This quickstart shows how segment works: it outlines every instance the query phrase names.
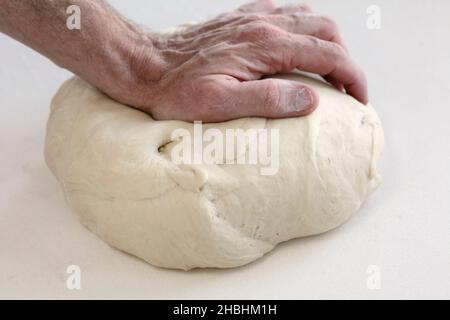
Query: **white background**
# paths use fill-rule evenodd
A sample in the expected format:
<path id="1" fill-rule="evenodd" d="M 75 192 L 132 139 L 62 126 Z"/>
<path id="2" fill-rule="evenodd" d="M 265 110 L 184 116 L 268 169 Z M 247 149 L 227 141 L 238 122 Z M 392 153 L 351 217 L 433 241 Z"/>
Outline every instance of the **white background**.
<path id="1" fill-rule="evenodd" d="M 219 298 L 288 298 L 450 298 L 450 1 L 424 1 L 330 1 L 310 0 L 309 4 L 316 10 L 332 15 L 339 23 L 353 55 L 364 67 L 369 77 L 371 101 L 378 111 L 384 125 L 387 144 L 384 157 L 384 183 L 359 213 L 344 226 L 324 235 L 291 241 L 282 245 L 262 259 L 247 266 L 231 270 L 200 270 L 184 272 L 159 269 L 109 247 L 82 226 L 68 209 L 58 184 L 45 165 L 43 154 L 43 146 L 50 99 L 62 81 L 71 75 L 24 46 L 0 34 L 0 298 Z M 126 16 L 156 30 L 191 20 L 201 20 L 235 8 L 244 1 L 173 0 L 157 1 L 138 0 L 128 1 L 114 0 L 113 4 Z M 71 264 L 80 265 L 82 273 L 82 289 L 71 291 L 66 288 L 66 269 Z M 366 8 L 372 4 L 380 5 L 383 22 L 379 31 L 366 28 Z M 375 264 L 381 269 L 381 289 L 372 291 L 367 288 L 367 267 Z"/>

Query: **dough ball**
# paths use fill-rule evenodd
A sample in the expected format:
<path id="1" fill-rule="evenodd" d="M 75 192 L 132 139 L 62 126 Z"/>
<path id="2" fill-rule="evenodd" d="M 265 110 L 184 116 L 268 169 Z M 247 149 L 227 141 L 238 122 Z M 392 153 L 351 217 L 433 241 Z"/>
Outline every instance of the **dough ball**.
<path id="1" fill-rule="evenodd" d="M 279 162 L 276 174 L 270 175 L 261 174 L 262 164 L 241 164 L 229 163 L 229 159 L 206 164 L 179 164 L 172 160 L 171 151 L 185 140 L 174 138 L 172 134 L 176 129 L 184 129 L 193 134 L 195 124 L 178 121 L 155 121 L 149 115 L 116 102 L 76 77 L 64 83 L 52 101 L 50 117 L 48 123 L 45 152 L 48 165 L 59 181 L 69 204 L 84 225 L 110 245 L 140 258 L 156 266 L 186 270 L 199 267 L 227 268 L 243 265 L 262 257 L 279 243 L 290 239 L 322 233 L 339 226 L 355 213 L 381 181 L 377 171 L 377 165 L 383 146 L 383 134 L 379 119 L 371 106 L 364 106 L 351 97 L 336 90 L 323 82 L 298 75 L 287 75 L 282 78 L 306 82 L 315 88 L 320 97 L 320 105 L 314 113 L 307 117 L 284 119 L 245 118 L 217 124 L 203 124 L 203 131 L 213 127 L 223 133 L 228 129 L 277 129 L 279 133 Z M 252 142 L 248 140 L 243 149 L 235 150 L 235 160 L 243 155 Z"/>

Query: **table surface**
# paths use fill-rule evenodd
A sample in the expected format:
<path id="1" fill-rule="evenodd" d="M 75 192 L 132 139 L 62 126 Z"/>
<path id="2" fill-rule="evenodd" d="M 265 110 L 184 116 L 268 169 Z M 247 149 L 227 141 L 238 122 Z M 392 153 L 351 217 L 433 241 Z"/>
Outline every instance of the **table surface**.
<path id="1" fill-rule="evenodd" d="M 228 270 L 197 270 L 190 272 L 173 271 L 156 268 L 110 247 L 83 227 L 65 203 L 60 187 L 44 163 L 43 147 L 50 100 L 62 81 L 70 77 L 70 73 L 57 67 L 39 54 L 0 34 L 0 149 L 2 153 L 0 163 L 0 298 L 102 298 L 195 299 L 262 298 L 266 299 L 339 298 L 450 298 L 450 83 L 449 79 L 450 67 L 450 1 L 400 1 L 376 0 L 381 12 L 381 29 L 371 30 L 366 26 L 367 10 L 372 1 L 325 1 L 313 0 L 308 3 L 316 10 L 333 16 L 339 23 L 353 55 L 367 71 L 370 84 L 371 101 L 378 111 L 384 125 L 386 140 L 383 168 L 384 183 L 360 211 L 345 225 L 324 235 L 289 241 L 258 261 L 244 267 Z M 244 1 L 168 0 L 160 2 L 142 0 L 122 1 L 116 0 L 110 2 L 129 18 L 157 30 L 188 21 L 206 19 L 240 5 Z M 70 264 L 81 267 L 81 290 L 70 290 L 66 288 L 67 268 Z M 367 285 L 373 275 L 371 266 L 375 266 L 380 286 L 376 288 Z"/>

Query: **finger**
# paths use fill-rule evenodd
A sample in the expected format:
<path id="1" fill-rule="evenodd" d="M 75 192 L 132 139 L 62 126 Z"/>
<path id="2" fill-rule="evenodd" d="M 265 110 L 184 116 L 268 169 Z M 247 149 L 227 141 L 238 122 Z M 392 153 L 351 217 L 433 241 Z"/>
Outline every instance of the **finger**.
<path id="1" fill-rule="evenodd" d="M 368 102 L 367 82 L 364 74 L 360 68 L 351 58 L 345 50 L 339 45 L 331 42 L 320 40 L 314 37 L 306 36 L 297 36 L 296 46 L 303 49 L 303 53 L 299 54 L 297 51 L 291 52 L 293 64 L 297 64 L 297 68 L 303 71 L 316 73 L 322 75 L 331 83 L 338 88 L 344 87 L 346 92 L 364 104 Z"/>
<path id="2" fill-rule="evenodd" d="M 284 73 L 289 72 L 297 68 L 300 70 L 326 76 L 335 83 L 339 83 L 343 85 L 347 93 L 351 95 L 363 103 L 368 103 L 367 83 L 363 72 L 340 45 L 327 41 L 321 40 L 315 37 L 291 34 L 277 28 L 269 27 L 263 23 L 258 26 L 248 29 L 240 35 L 241 38 L 246 39 L 250 42 L 250 48 L 243 51 L 242 56 L 251 61 L 255 59 L 255 54 L 259 54 L 258 60 L 263 63 L 264 68 L 259 70 L 263 76 L 265 74 Z"/>
<path id="3" fill-rule="evenodd" d="M 174 95 L 176 99 L 171 103 L 152 108 L 151 113 L 153 118 L 157 120 L 179 120 L 191 122 L 195 121 L 216 122 L 221 122 L 246 117 L 282 118 L 304 116 L 313 112 L 318 106 L 319 98 L 313 88 L 303 83 L 280 79 L 269 79 L 241 82 L 224 75 L 220 76 L 203 77 L 203 80 L 194 84 L 195 92 L 191 92 L 192 86 L 186 86 L 187 90 L 177 90 Z M 183 107 L 175 101 L 183 101 Z"/>
<path id="4" fill-rule="evenodd" d="M 264 21 L 292 33 L 311 36 L 327 41 L 333 42 L 338 44 L 348 51 L 345 43 L 340 33 L 337 23 L 328 16 L 319 14 L 303 12 L 300 10 L 303 10 L 302 6 L 289 6 L 275 9 L 273 12 L 290 12 L 290 14 L 273 14 L 264 17 Z M 344 91 L 344 85 L 330 76 L 326 76 L 323 78 L 340 91 Z"/>
<path id="5" fill-rule="evenodd" d="M 270 15 L 264 16 L 264 21 L 292 33 L 312 36 L 324 40 L 337 43 L 347 51 L 347 47 L 339 30 L 337 23 L 331 18 L 325 15 L 313 13 L 309 7 L 304 5 L 293 5 L 291 6 L 279 7 L 272 11 Z M 323 78 L 340 91 L 344 91 L 344 85 L 340 83 L 328 75 Z"/>
<path id="6" fill-rule="evenodd" d="M 305 35 L 313 36 L 323 40 L 334 42 L 340 45 L 348 52 L 347 46 L 341 35 L 338 25 L 333 19 L 326 15 L 316 14 L 311 12 L 307 13 L 303 12 L 291 12 L 291 15 L 277 16 L 272 16 L 271 19 L 274 19 L 276 25 L 290 32 Z M 329 76 L 323 76 L 324 79 L 335 87 L 339 91 L 345 92 L 345 88 L 343 84 Z"/>
<path id="7" fill-rule="evenodd" d="M 340 33 L 339 27 L 335 21 L 328 16 L 314 13 L 308 13 L 302 12 L 300 13 L 295 13 L 287 15 L 286 14 L 272 15 L 266 17 L 266 21 L 286 31 L 297 34 L 313 36 L 323 40 L 329 41 L 337 43 L 346 49 L 346 45 Z"/>
<path id="8" fill-rule="evenodd" d="M 242 6 L 238 8 L 235 12 L 242 14 L 253 13 L 260 13 L 273 11 L 276 7 L 275 0 L 257 0 L 252 2 L 251 2 Z"/>
<path id="9" fill-rule="evenodd" d="M 223 107 L 225 111 L 224 117 L 228 120 L 238 118 L 256 116 L 270 118 L 279 118 L 303 116 L 307 115 L 314 111 L 318 105 L 319 99 L 317 95 L 311 87 L 302 83 L 292 81 L 277 79 L 266 79 L 262 80 L 239 82 L 224 81 L 223 85 L 228 91 L 231 97 Z"/>

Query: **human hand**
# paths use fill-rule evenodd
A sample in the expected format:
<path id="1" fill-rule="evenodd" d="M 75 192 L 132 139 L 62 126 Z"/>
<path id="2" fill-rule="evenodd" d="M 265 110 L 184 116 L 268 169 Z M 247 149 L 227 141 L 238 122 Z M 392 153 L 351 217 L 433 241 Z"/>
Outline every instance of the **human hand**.
<path id="1" fill-rule="evenodd" d="M 235 11 L 171 36 L 152 39 L 152 47 L 144 45 L 135 49 L 131 64 L 134 75 L 133 90 L 123 98 L 119 98 L 161 120 L 172 119 L 189 121 L 200 120 L 207 122 L 216 122 L 250 116 L 274 118 L 301 116 L 311 113 L 318 105 L 318 97 L 312 88 L 305 84 L 280 79 L 264 79 L 264 76 L 289 72 L 295 69 L 319 74 L 338 89 L 345 91 L 363 103 L 368 103 L 366 79 L 362 71 L 349 56 L 335 22 L 326 16 L 314 13 L 305 5 L 296 5 L 277 8 L 271 0 L 259 0 L 244 6 Z M 149 68 L 151 60 L 160 62 Z"/>
<path id="2" fill-rule="evenodd" d="M 195 120 L 214 122 L 249 116 L 276 118 L 307 115 L 318 106 L 318 97 L 308 85 L 279 79 L 264 79 L 269 75 L 289 72 L 296 69 L 319 74 L 338 89 L 345 91 L 363 103 L 368 101 L 365 75 L 349 56 L 335 23 L 328 17 L 314 13 L 307 6 L 297 5 L 277 8 L 272 0 L 259 0 L 246 5 L 237 10 L 169 37 L 152 35 L 125 19 L 103 0 L 48 0 L 39 2 L 39 6 L 33 1 L 0 1 L 0 30 L 43 54 L 60 66 L 70 70 L 114 99 L 147 112 L 156 119 Z M 80 29 L 70 29 L 66 27 L 67 8 L 74 5 L 82 12 Z"/>

